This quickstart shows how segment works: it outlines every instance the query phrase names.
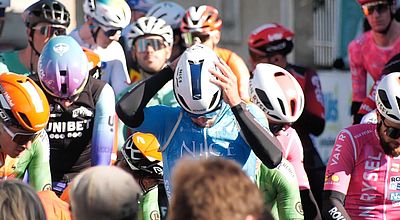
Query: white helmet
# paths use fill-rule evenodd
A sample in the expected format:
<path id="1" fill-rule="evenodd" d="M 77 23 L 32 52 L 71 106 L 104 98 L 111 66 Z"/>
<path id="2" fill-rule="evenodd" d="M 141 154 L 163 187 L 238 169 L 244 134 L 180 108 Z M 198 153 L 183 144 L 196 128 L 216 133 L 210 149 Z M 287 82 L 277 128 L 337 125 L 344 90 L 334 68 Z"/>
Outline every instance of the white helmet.
<path id="1" fill-rule="evenodd" d="M 382 78 L 377 87 L 375 99 L 376 105 L 378 110 L 382 116 L 394 123 L 400 123 L 400 84 L 400 72 L 394 72 L 389 74 Z"/>
<path id="2" fill-rule="evenodd" d="M 170 25 L 166 24 L 166 22 L 162 19 L 158 19 L 155 17 L 141 17 L 129 27 L 130 29 L 129 36 L 128 34 L 129 45 L 133 45 L 134 42 L 138 37 L 146 35 L 156 35 L 161 36 L 168 45 L 168 46 L 172 46 L 173 44 L 173 31 Z"/>
<path id="3" fill-rule="evenodd" d="M 125 0 L 85 0 L 83 6 L 84 13 L 88 16 L 96 20 L 103 28 L 110 29 L 122 29 L 126 27 L 129 23 L 131 18 L 131 11 L 128 5 Z"/>
<path id="4" fill-rule="evenodd" d="M 284 123 L 293 123 L 299 118 L 302 113 L 305 104 L 303 91 L 300 85 L 294 77 L 286 70 L 278 66 L 270 64 L 261 63 L 257 64 L 253 73 L 253 77 L 250 82 L 250 93 L 252 101 L 257 105 L 265 112 L 268 119 L 275 122 Z"/>
<path id="5" fill-rule="evenodd" d="M 146 15 L 147 17 L 151 16 L 165 20 L 167 24 L 169 24 L 174 30 L 180 28 L 180 24 L 182 19 L 185 14 L 185 9 L 180 5 L 174 2 L 166 1 L 168 2 L 161 2 L 152 6 Z"/>
<path id="6" fill-rule="evenodd" d="M 211 78 L 215 78 L 209 71 L 209 69 L 213 69 L 217 71 L 220 71 L 214 63 L 215 61 L 219 62 L 219 59 L 213 50 L 206 46 L 201 44 L 197 44 L 189 48 L 182 54 L 176 67 L 173 80 L 174 84 L 173 87 L 175 96 L 177 101 L 184 110 L 190 113 L 199 115 L 206 114 L 215 110 L 219 107 L 222 99 L 222 92 L 220 87 L 210 81 Z"/>

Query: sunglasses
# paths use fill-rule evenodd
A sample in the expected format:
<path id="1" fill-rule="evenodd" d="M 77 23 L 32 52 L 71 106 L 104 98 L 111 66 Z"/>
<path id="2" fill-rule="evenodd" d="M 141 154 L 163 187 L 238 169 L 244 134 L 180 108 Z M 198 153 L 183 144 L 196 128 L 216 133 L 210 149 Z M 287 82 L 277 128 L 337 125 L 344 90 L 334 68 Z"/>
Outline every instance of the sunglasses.
<path id="1" fill-rule="evenodd" d="M 40 26 L 34 27 L 31 29 L 38 30 L 39 30 L 40 34 L 47 37 L 55 36 L 66 35 L 66 29 L 63 27 L 58 27 L 47 25 L 45 26 Z"/>
<path id="2" fill-rule="evenodd" d="M 117 37 L 121 36 L 121 29 L 112 29 L 108 30 L 104 30 L 105 37 L 106 35 L 109 38 L 113 38 L 117 36 L 119 36 Z"/>
<path id="3" fill-rule="evenodd" d="M 375 2 L 367 4 L 362 5 L 363 12 L 365 16 L 367 16 L 373 14 L 375 10 L 376 10 L 378 14 L 380 14 L 387 11 L 389 8 L 389 4 L 387 2 L 377 1 L 379 2 Z"/>
<path id="4" fill-rule="evenodd" d="M 187 47 L 189 47 L 198 42 L 198 43 L 203 43 L 207 41 L 210 37 L 210 34 L 206 33 L 196 32 L 190 33 L 192 32 L 185 32 L 187 33 L 182 33 L 182 38 L 184 41 Z M 199 42 L 197 41 L 201 41 Z"/>
<path id="5" fill-rule="evenodd" d="M 164 40 L 160 39 L 150 38 L 152 39 L 141 38 L 135 41 L 135 50 L 138 52 L 144 52 L 148 51 L 148 47 L 150 46 L 151 47 L 156 51 L 163 49 L 166 47 Z"/>
<path id="6" fill-rule="evenodd" d="M 386 127 L 386 131 L 385 132 L 387 136 L 393 139 L 397 139 L 400 138 L 400 130 L 399 128 L 395 128 L 387 125 L 385 122 L 385 121 L 384 117 L 380 117 L 382 118 L 383 125 Z"/>
<path id="7" fill-rule="evenodd" d="M 3 125 L 4 130 L 6 131 L 8 135 L 13 139 L 11 140 L 20 145 L 24 145 L 30 141 L 34 140 L 38 135 L 38 133 L 27 133 L 17 132 L 15 133 L 8 128 L 7 126 Z"/>

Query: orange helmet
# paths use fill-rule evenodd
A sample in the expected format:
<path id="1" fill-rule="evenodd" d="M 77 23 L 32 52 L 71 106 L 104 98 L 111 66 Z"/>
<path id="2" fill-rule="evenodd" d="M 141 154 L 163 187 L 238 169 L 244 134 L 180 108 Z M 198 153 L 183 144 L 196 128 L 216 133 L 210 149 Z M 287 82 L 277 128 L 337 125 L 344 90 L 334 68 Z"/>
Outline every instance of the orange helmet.
<path id="1" fill-rule="evenodd" d="M 220 17 L 217 9 L 211 6 L 206 5 L 202 5 L 197 7 L 193 6 L 188 9 L 187 10 L 182 20 L 181 25 L 181 29 L 182 33 L 191 32 L 207 32 L 215 30 L 220 30 L 222 26 L 222 21 Z"/>
<path id="2" fill-rule="evenodd" d="M 7 124 L 17 126 L 29 132 L 36 132 L 44 128 L 48 123 L 50 111 L 49 104 L 45 95 L 38 85 L 31 79 L 23 75 L 12 73 L 4 73 L 0 75 L 0 116 L 2 121 Z"/>
<path id="3" fill-rule="evenodd" d="M 86 48 L 87 47 L 82 47 L 82 48 L 84 52 L 87 57 L 89 64 L 89 69 L 90 67 L 89 74 L 94 78 L 99 79 L 101 75 L 101 61 L 99 55 L 90 49 Z"/>

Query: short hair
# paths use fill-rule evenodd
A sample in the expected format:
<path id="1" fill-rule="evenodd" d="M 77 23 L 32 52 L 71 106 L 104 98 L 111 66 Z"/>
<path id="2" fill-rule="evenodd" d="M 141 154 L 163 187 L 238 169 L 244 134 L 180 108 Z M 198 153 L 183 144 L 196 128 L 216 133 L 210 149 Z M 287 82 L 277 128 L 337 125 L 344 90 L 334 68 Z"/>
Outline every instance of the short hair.
<path id="1" fill-rule="evenodd" d="M 168 219 L 179 220 L 185 220 L 187 219 L 198 220 L 221 219 L 242 220 L 251 215 L 256 219 L 262 219 L 265 212 L 264 204 L 261 193 L 257 187 L 243 171 L 235 161 L 218 158 L 194 160 L 183 159 L 179 161 L 175 168 L 172 181 L 174 187 L 169 212 Z"/>
<path id="2" fill-rule="evenodd" d="M 17 179 L 8 180 L 0 181 L 0 219 L 5 219 L 24 220 L 29 219 L 42 220 L 46 220 L 46 215 L 42 204 L 35 190 L 29 185 Z"/>
<path id="3" fill-rule="evenodd" d="M 72 215 L 75 220 L 95 219 L 96 220 L 116 220 L 135 219 L 137 218 L 140 195 L 141 195 L 141 190 L 139 186 L 130 174 L 118 167 L 114 166 L 94 166 L 96 167 L 91 167 L 81 173 L 73 180 L 70 192 L 70 203 Z"/>

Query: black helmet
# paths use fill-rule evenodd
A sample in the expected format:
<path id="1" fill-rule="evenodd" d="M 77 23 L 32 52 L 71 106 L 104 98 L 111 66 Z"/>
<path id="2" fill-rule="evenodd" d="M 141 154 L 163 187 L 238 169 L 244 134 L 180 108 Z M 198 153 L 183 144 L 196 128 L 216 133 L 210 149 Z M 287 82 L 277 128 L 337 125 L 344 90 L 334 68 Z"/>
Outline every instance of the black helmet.
<path id="1" fill-rule="evenodd" d="M 26 27 L 31 28 L 38 24 L 42 22 L 57 25 L 61 25 L 67 28 L 70 23 L 70 15 L 68 11 L 64 5 L 60 2 L 55 0 L 41 0 L 29 6 L 24 12 L 23 15 L 23 19 Z"/>
<path id="2" fill-rule="evenodd" d="M 148 133 L 144 133 L 136 132 L 129 137 L 125 142 L 121 150 L 124 159 L 131 169 L 137 173 L 157 179 L 162 180 L 163 178 L 163 174 L 162 157 L 161 152 L 158 151 L 159 145 L 157 140 L 154 135 Z"/>

